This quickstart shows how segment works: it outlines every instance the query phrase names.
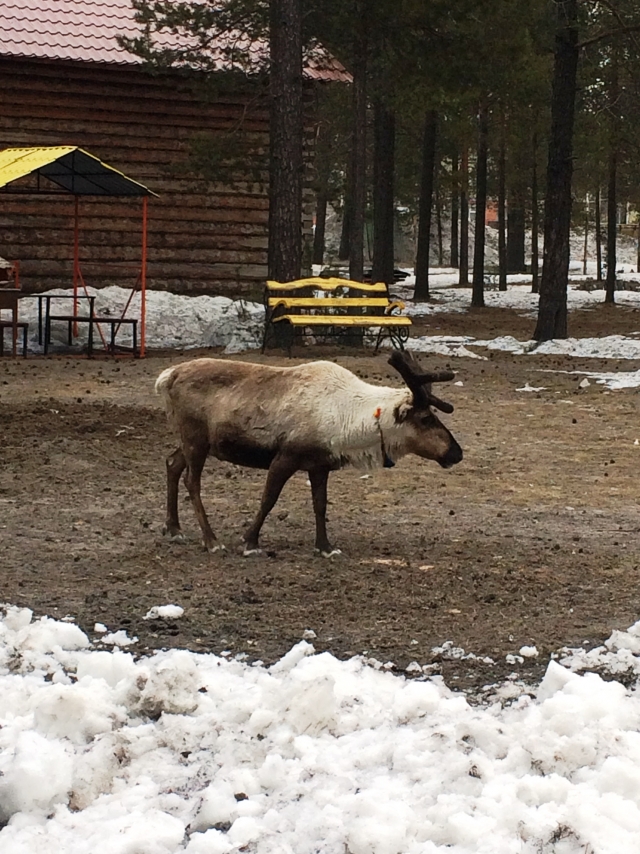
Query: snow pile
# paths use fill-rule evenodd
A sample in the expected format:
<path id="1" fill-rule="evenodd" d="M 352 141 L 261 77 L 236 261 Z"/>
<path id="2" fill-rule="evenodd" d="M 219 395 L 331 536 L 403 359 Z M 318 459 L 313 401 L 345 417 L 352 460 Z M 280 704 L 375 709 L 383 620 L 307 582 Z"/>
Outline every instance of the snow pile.
<path id="1" fill-rule="evenodd" d="M 0 631 L 0 854 L 101 851 L 110 854 L 224 854 L 242 849 L 260 854 L 430 854 L 447 851 L 457 854 L 534 854 L 545 852 L 617 854 L 640 850 L 640 698 L 618 682 L 572 672 L 580 654 L 611 670 L 640 672 L 640 624 L 614 635 L 601 652 L 568 654 L 565 668 L 552 661 L 535 699 L 524 693 L 506 706 L 473 707 L 438 680 L 408 680 L 354 658 L 344 663 L 302 641 L 271 668 L 180 650 L 165 651 L 137 661 L 123 650 L 96 650 L 77 626 L 45 618 L 33 621 L 30 610 L 8 607 Z"/>
<path id="2" fill-rule="evenodd" d="M 227 354 L 261 347 L 264 325 L 264 309 L 261 304 L 219 296 L 213 297 L 207 296 L 189 297 L 162 291 L 146 291 L 146 344 L 149 349 L 212 347 L 224 347 Z M 88 293 L 95 297 L 95 315 L 120 318 L 131 293 L 128 289 L 112 286 L 102 289 L 88 288 Z M 27 297 L 20 302 L 20 319 L 29 322 L 29 348 L 38 352 L 38 301 Z M 67 323 L 51 322 L 53 347 L 67 344 Z M 71 299 L 52 301 L 51 312 L 69 314 L 72 310 Z M 140 316 L 140 292 L 135 294 L 125 316 L 135 318 Z M 125 346 L 131 346 L 131 329 L 123 326 L 118 333 L 117 341 Z M 87 339 L 87 325 L 79 324 L 77 343 L 84 344 Z M 70 295 L 69 289 L 54 289 L 46 293 L 50 295 Z M 79 304 L 79 314 L 88 315 L 88 302 L 81 300 Z M 100 342 L 99 333 L 94 328 L 94 342 L 97 347 Z"/>
<path id="3" fill-rule="evenodd" d="M 634 682 L 640 678 L 640 622 L 637 622 L 625 632 L 615 629 L 602 646 L 590 650 L 578 649 L 564 649 L 564 656 L 560 659 L 561 664 L 575 671 L 591 670 L 608 673 L 614 676 L 626 675 Z"/>

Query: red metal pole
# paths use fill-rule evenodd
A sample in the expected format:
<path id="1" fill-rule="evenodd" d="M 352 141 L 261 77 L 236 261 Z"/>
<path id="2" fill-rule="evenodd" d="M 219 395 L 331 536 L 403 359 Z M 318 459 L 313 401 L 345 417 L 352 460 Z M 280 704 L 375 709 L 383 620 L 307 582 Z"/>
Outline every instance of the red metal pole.
<path id="1" fill-rule="evenodd" d="M 140 357 L 145 357 L 146 333 L 146 278 L 147 256 L 147 229 L 148 207 L 148 199 L 145 195 L 143 198 L 143 222 L 142 245 L 141 287 L 141 300 L 140 317 L 141 321 L 140 342 Z"/>
<path id="2" fill-rule="evenodd" d="M 73 309 L 73 314 L 75 318 L 78 313 L 78 301 L 77 297 L 78 291 L 79 269 L 79 198 L 75 194 L 74 199 L 74 251 L 73 274 L 73 288 L 74 292 Z M 74 337 L 78 337 L 78 328 L 77 323 L 74 323 L 73 331 Z"/>

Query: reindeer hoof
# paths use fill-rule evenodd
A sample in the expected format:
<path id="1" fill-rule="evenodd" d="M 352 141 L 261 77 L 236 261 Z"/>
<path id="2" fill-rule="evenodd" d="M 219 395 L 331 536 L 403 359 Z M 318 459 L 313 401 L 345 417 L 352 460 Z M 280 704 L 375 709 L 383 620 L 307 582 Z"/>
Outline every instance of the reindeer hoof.
<path id="1" fill-rule="evenodd" d="M 211 554 L 214 554 L 218 552 L 226 552 L 226 548 L 224 544 L 220 544 L 208 545 L 203 542 L 203 549 Z"/>
<path id="2" fill-rule="evenodd" d="M 170 542 L 183 544 L 186 543 L 186 538 L 184 534 L 180 531 L 170 531 L 165 525 L 162 530 L 163 536 L 168 536 Z"/>
<path id="3" fill-rule="evenodd" d="M 329 550 L 322 550 L 317 548 L 314 549 L 315 553 L 325 558 L 330 558 L 336 556 L 342 555 L 342 551 L 337 548 L 332 548 Z"/>
<path id="4" fill-rule="evenodd" d="M 262 554 L 262 549 L 257 547 L 253 548 L 245 547 L 243 551 L 243 557 L 247 557 Z"/>

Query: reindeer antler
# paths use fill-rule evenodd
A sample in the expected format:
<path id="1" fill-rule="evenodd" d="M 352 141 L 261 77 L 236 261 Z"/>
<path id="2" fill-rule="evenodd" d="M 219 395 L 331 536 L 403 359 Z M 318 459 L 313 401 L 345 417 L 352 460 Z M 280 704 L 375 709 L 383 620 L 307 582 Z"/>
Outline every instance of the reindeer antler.
<path id="1" fill-rule="evenodd" d="M 432 406 L 446 413 L 454 412 L 454 407 L 450 404 L 433 395 L 431 388 L 431 383 L 451 381 L 455 375 L 453 371 L 425 372 L 414 357 L 405 351 L 394 350 L 387 362 L 399 373 L 414 396 L 414 405 L 419 406 Z"/>

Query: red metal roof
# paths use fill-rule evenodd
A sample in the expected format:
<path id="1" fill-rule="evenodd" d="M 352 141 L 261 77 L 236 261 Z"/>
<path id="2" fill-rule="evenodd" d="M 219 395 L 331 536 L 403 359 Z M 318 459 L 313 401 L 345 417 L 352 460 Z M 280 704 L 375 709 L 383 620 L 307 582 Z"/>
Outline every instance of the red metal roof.
<path id="1" fill-rule="evenodd" d="M 136 23 L 130 0 L 0 0 L 0 19 L 2 32 L 0 38 L 0 56 L 7 56 L 53 60 L 76 61 L 125 65 L 140 64 L 141 59 L 120 47 L 116 36 L 136 37 L 142 32 Z M 348 82 L 351 78 L 342 65 L 325 51 L 318 47 L 305 62 L 305 76 L 319 80 Z M 257 60 L 265 55 L 267 46 L 265 42 L 247 43 L 244 54 Z M 163 46 L 172 46 L 163 35 Z M 215 44 L 212 53 L 216 56 Z"/>

